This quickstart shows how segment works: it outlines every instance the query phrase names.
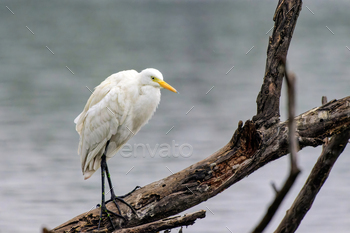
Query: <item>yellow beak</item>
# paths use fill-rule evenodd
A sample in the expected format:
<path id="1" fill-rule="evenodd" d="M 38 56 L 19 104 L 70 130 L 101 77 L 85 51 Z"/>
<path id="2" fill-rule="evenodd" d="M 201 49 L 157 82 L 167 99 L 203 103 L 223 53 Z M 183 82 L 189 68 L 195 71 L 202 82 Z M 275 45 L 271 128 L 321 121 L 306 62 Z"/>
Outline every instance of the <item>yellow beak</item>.
<path id="1" fill-rule="evenodd" d="M 164 81 L 160 81 L 158 82 L 160 86 L 164 88 L 173 92 L 177 93 L 177 90 L 170 85 Z"/>

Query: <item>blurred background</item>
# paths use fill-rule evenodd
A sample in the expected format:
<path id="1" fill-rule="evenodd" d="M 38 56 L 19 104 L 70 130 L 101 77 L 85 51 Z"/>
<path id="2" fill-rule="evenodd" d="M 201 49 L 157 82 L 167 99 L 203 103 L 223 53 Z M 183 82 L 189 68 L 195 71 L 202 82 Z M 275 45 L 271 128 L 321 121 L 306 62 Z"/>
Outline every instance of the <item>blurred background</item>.
<path id="1" fill-rule="evenodd" d="M 263 80 L 268 40 L 274 24 L 272 20 L 278 1 L 115 1 L 13 1 L 2 0 L 0 10 L 0 129 L 0 232 L 39 232 L 43 226 L 53 228 L 79 214 L 91 210 L 100 200 L 100 177 L 98 172 L 88 180 L 83 180 L 77 148 L 79 139 L 73 120 L 82 110 L 91 93 L 86 87 L 93 88 L 111 74 L 126 69 L 140 70 L 152 66 L 162 72 L 166 81 L 179 90 L 180 96 L 168 91 L 162 91 L 162 99 L 154 118 L 128 143 L 132 145 L 140 143 L 147 144 L 152 148 L 163 143 L 190 144 L 193 149 L 191 156 L 152 156 L 139 150 L 134 151 L 133 157 L 122 157 L 119 152 L 109 163 L 117 195 L 125 194 L 137 185 L 142 186 L 170 175 L 170 171 L 177 172 L 210 155 L 228 142 L 237 126 L 238 121 L 251 119 L 256 112 L 256 98 Z M 321 96 L 326 95 L 329 101 L 350 95 L 349 66 L 350 52 L 349 1 L 311 1 L 304 1 L 288 54 L 288 68 L 297 74 L 297 115 L 321 104 Z M 267 165 L 219 195 L 187 211 L 191 212 L 201 209 L 207 210 L 207 216 L 183 231 L 188 232 L 248 232 L 257 224 L 274 196 L 272 181 L 280 188 L 288 173 L 289 165 L 288 156 Z M 349 232 L 350 226 L 350 167 L 349 146 L 337 161 L 329 178 L 299 228 L 297 232 Z M 302 173 L 266 232 L 273 232 L 302 186 L 321 151 L 319 147 L 302 149 L 299 153 Z M 283 87 L 281 106 L 281 121 L 286 119 L 286 93 Z"/>

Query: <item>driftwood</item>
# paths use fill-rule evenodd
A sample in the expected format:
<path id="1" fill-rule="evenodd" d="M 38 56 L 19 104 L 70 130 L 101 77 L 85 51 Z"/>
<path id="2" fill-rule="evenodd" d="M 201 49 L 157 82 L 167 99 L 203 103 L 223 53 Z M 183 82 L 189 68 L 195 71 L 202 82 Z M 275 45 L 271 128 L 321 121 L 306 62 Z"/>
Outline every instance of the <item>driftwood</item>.
<path id="1" fill-rule="evenodd" d="M 301 7 L 301 0 L 280 0 L 277 7 L 274 17 L 275 24 L 273 33 L 269 40 L 264 81 L 260 92 L 257 98 L 257 115 L 244 123 L 240 121 L 236 130 L 227 145 L 205 159 L 181 171 L 163 179 L 152 183 L 137 190 L 124 199 L 136 209 L 137 216 L 128 208 L 121 203 L 121 211 L 128 220 L 127 222 L 112 216 L 114 223 L 119 229 L 113 230 L 106 217 L 103 222 L 101 232 L 152 232 L 163 229 L 169 229 L 175 226 L 186 226 L 194 223 L 195 219 L 204 217 L 204 211 L 187 215 L 193 217 L 189 220 L 181 222 L 178 218 L 177 224 L 161 229 L 162 222 L 169 224 L 167 217 L 180 213 L 218 194 L 266 164 L 287 154 L 289 150 L 288 122 L 279 122 L 279 102 L 284 73 L 283 62 L 286 58 L 288 49 Z M 315 147 L 323 144 L 325 138 L 339 134 L 341 138 L 350 136 L 344 133 L 350 129 L 350 96 L 339 100 L 333 100 L 319 107 L 310 110 L 294 118 L 296 127 L 295 137 L 300 149 L 309 146 Z M 100 209 L 95 209 L 78 216 L 55 228 L 51 232 L 91 232 L 96 231 L 99 219 Z M 117 211 L 113 203 L 108 203 L 106 207 L 115 212 Z M 319 176 L 329 172 L 329 170 L 321 169 Z M 146 228 L 153 224 L 161 224 L 154 228 Z M 321 182 L 311 184 L 320 188 Z M 292 221 L 295 217 L 291 215 L 292 220 L 287 218 L 287 222 Z M 301 195 L 309 195 L 307 192 Z M 308 205 L 306 202 L 301 205 Z"/>
<path id="2" fill-rule="evenodd" d="M 150 232 L 157 232 L 161 230 L 167 230 L 178 227 L 182 226 L 186 226 L 194 224 L 195 220 L 199 218 L 204 218 L 205 216 L 205 210 L 201 210 L 196 212 L 182 216 L 177 216 L 160 220 L 153 222 L 130 228 L 118 230 L 117 232 L 120 233 L 129 233 Z"/>
<path id="3" fill-rule="evenodd" d="M 289 175 L 281 189 L 279 190 L 273 185 L 276 195 L 273 201 L 268 208 L 266 213 L 260 222 L 253 231 L 253 233 L 257 233 L 262 232 L 267 226 L 270 222 L 277 211 L 282 202 L 291 188 L 294 184 L 297 178 L 300 173 L 297 163 L 297 152 L 298 148 L 295 134 L 296 132 L 296 127 L 294 118 L 295 116 L 295 78 L 294 74 L 288 74 L 286 67 L 285 60 L 283 60 L 287 85 L 288 89 L 288 126 L 289 130 L 288 135 L 289 139 L 290 164 L 290 170 Z"/>
<path id="4" fill-rule="evenodd" d="M 328 177 L 331 170 L 335 162 L 346 146 L 350 137 L 350 129 L 334 136 L 325 146 L 318 160 L 312 170 L 304 186 L 298 195 L 291 207 L 287 212 L 285 216 L 276 230 L 275 233 L 290 232 L 294 232 L 298 227 L 300 223 L 310 208 L 317 194 Z"/>

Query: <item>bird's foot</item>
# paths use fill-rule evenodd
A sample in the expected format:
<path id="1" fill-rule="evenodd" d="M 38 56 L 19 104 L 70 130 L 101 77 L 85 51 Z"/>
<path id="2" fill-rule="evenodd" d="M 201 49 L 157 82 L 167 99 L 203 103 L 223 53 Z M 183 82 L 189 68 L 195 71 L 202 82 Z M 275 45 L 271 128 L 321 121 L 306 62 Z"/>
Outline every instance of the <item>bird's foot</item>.
<path id="1" fill-rule="evenodd" d="M 108 218 L 114 230 L 115 229 L 116 229 L 112 221 L 112 219 L 110 215 L 111 214 L 124 220 L 125 223 L 128 220 L 123 216 L 121 215 L 121 211 L 119 206 L 117 202 L 118 201 L 125 204 L 126 205 L 131 209 L 134 214 L 136 214 L 136 211 L 130 204 L 122 199 L 130 195 L 139 188 L 141 188 L 140 186 L 136 186 L 132 191 L 122 196 L 117 196 L 113 193 L 115 192 L 113 190 L 111 194 L 111 199 L 107 201 L 101 205 L 98 205 L 98 207 L 101 207 L 100 217 L 98 226 L 98 230 L 100 228 L 101 222 L 104 215 L 106 215 Z M 116 213 L 107 209 L 106 206 L 107 202 L 108 204 L 109 202 L 113 202 L 118 210 L 119 214 Z"/>
<path id="2" fill-rule="evenodd" d="M 102 203 L 102 205 L 97 204 L 99 205 L 96 206 L 101 208 L 99 221 L 98 226 L 98 230 L 100 229 L 101 223 L 102 220 L 104 215 L 106 215 L 110 222 L 114 230 L 115 229 L 116 229 L 113 223 L 112 219 L 110 215 L 111 214 L 124 220 L 125 221 L 127 221 L 125 217 L 121 215 L 109 210 L 106 207 L 106 205 L 107 201 L 106 203 Z M 119 211 L 119 208 L 118 209 Z"/>
<path id="3" fill-rule="evenodd" d="M 130 204 L 123 200 L 123 198 L 124 198 L 130 195 L 135 191 L 140 188 L 141 188 L 140 186 L 136 186 L 132 191 L 126 194 L 121 196 L 116 196 L 112 191 L 111 197 L 112 198 L 105 203 L 112 202 L 116 205 L 116 206 L 120 214 L 121 214 L 121 212 L 119 206 L 117 202 L 117 200 L 126 205 L 131 209 L 134 214 L 136 214 L 136 211 L 135 210 Z"/>
<path id="4" fill-rule="evenodd" d="M 106 202 L 106 203 L 111 202 L 113 202 L 118 210 L 119 213 L 121 214 L 120 208 L 117 202 L 117 201 L 121 201 L 120 202 L 125 204 L 126 205 L 131 209 L 134 214 L 136 214 L 136 212 L 134 208 L 128 203 L 122 199 L 124 197 L 122 196 L 112 196 L 111 199 Z"/>

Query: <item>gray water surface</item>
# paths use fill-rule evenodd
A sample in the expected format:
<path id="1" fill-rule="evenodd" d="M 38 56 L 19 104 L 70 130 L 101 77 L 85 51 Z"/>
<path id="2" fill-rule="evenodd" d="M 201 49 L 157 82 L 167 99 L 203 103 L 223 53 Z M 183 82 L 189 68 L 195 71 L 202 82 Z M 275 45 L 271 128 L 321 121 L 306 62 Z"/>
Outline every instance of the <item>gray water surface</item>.
<path id="1" fill-rule="evenodd" d="M 43 226 L 53 228 L 79 214 L 91 210 L 100 200 L 100 180 L 99 172 L 84 182 L 80 167 L 80 159 L 77 154 L 78 138 L 73 120 L 82 110 L 91 93 L 86 87 L 93 88 L 111 74 L 126 69 L 141 70 L 148 67 L 157 68 L 163 73 L 165 80 L 182 93 L 177 95 L 168 91 L 162 91 L 162 99 L 154 118 L 128 143 L 132 145 L 143 143 L 154 149 L 156 145 L 176 143 L 180 145 L 190 145 L 193 150 L 190 156 L 163 156 L 158 152 L 153 157 L 139 149 L 134 150 L 132 156 L 124 157 L 119 153 L 108 162 L 118 194 L 125 194 L 137 185 L 142 186 L 170 175 L 170 171 L 177 172 L 210 155 L 228 142 L 237 126 L 239 120 L 249 120 L 256 112 L 256 98 L 263 80 L 267 46 L 277 1 L 133 1 L 129 2 L 89 1 L 2 1 L 0 9 L 0 110 L 0 232 L 39 232 Z M 330 101 L 350 95 L 349 73 L 350 46 L 349 1 L 304 1 L 289 51 L 288 60 L 289 68 L 297 74 L 297 115 L 321 104 L 321 95 L 326 95 Z M 287 157 L 269 164 L 217 196 L 187 211 L 206 210 L 208 215 L 183 231 L 187 232 L 249 232 L 261 218 L 274 195 L 270 182 L 279 186 L 288 174 L 289 162 Z M 299 228 L 297 232 L 350 232 L 350 193 L 349 148 L 347 148 L 336 163 L 331 174 Z M 322 148 L 307 148 L 299 152 L 302 173 L 266 232 L 273 232 L 305 181 Z M 281 103 L 281 121 L 286 119 L 285 89 Z"/>

